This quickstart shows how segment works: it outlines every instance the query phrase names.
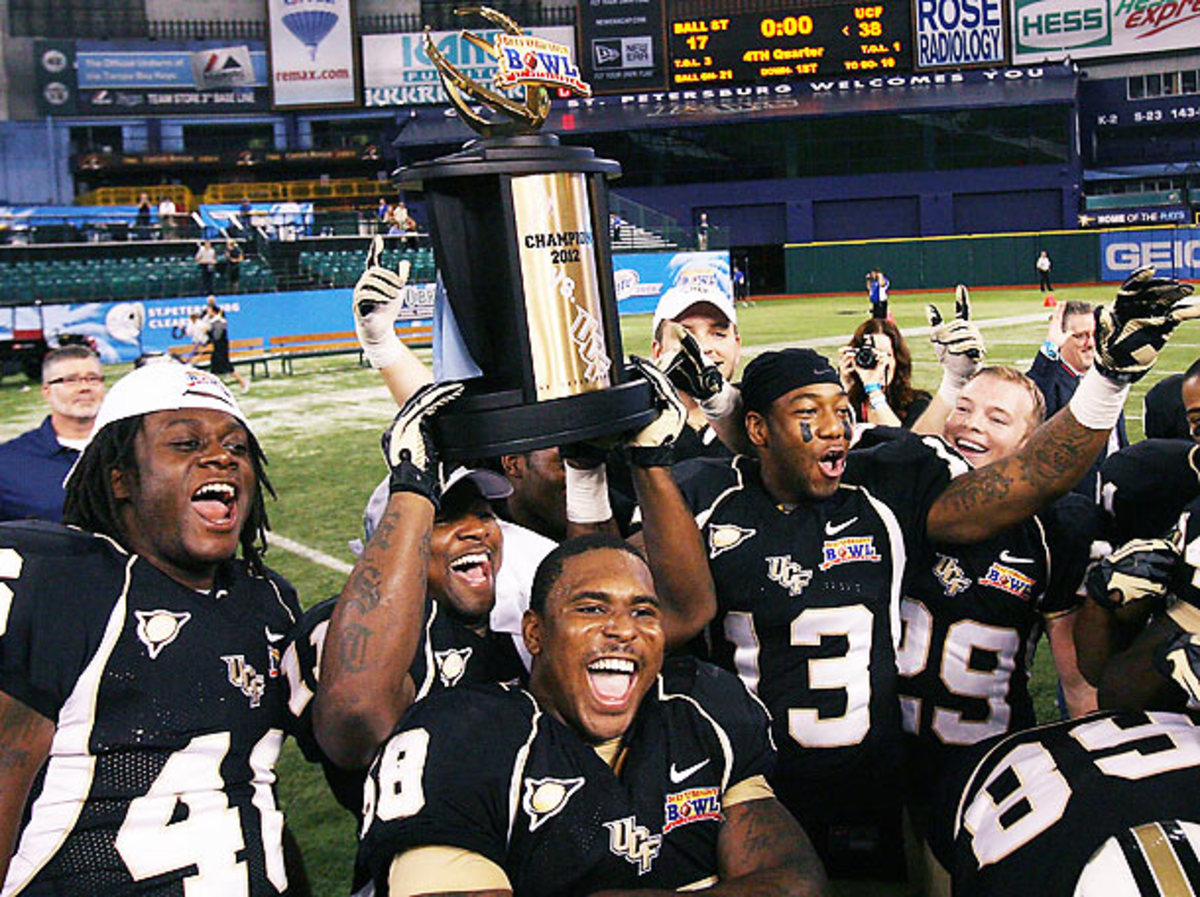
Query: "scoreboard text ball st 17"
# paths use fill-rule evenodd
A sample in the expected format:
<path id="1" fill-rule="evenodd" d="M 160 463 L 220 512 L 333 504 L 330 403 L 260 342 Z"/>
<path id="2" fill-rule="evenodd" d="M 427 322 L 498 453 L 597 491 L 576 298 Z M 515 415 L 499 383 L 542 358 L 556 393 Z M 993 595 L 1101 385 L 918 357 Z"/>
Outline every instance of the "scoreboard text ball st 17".
<path id="1" fill-rule="evenodd" d="M 758 13 L 671 20 L 668 27 L 671 88 L 741 84 L 815 76 L 854 75 L 911 70 L 909 4 L 896 0 L 878 4 L 811 8 L 784 13 L 764 14 Z"/>

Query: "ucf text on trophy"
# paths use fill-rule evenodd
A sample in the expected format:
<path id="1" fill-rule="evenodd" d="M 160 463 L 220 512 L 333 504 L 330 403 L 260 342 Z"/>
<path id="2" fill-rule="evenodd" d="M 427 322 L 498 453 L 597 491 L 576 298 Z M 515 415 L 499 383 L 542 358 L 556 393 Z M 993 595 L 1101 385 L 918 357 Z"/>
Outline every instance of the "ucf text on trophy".
<path id="1" fill-rule="evenodd" d="M 492 88 L 471 80 L 452 65 L 426 32 L 424 45 L 458 114 L 479 135 L 459 152 L 399 169 L 394 175 L 400 188 L 425 192 L 435 256 L 446 294 L 437 298 L 442 358 L 450 341 L 482 374 L 468 380 L 465 395 L 437 419 L 435 436 L 448 459 L 480 458 L 559 445 L 621 432 L 646 424 L 654 415 L 649 385 L 624 364 L 611 262 L 607 180 L 620 174 L 618 162 L 597 158 L 590 148 L 561 146 L 556 136 L 536 134 L 551 109 L 547 87 L 561 87 L 585 96 L 591 95 L 566 47 L 523 32 L 512 19 L 485 6 L 455 10 L 457 15 L 480 14 L 500 29 L 492 43 L 465 30 L 461 37 L 495 58 L 498 67 Z"/>

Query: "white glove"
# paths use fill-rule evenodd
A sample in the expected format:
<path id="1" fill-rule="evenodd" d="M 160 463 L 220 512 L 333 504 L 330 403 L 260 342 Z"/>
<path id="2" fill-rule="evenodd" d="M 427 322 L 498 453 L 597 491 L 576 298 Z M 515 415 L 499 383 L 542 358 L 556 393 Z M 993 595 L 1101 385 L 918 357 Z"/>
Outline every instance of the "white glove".
<path id="1" fill-rule="evenodd" d="M 638 370 L 650 383 L 659 415 L 643 428 L 627 437 L 625 446 L 630 462 L 643 467 L 668 466 L 672 463 L 674 446 L 687 424 L 687 409 L 666 374 L 649 361 L 634 356 L 630 359 Z"/>
<path id="2" fill-rule="evenodd" d="M 382 370 L 395 362 L 406 352 L 394 330 L 395 322 L 403 303 L 404 290 L 411 266 L 408 260 L 401 261 L 395 273 L 379 265 L 384 245 L 383 237 L 377 235 L 373 239 L 367 255 L 365 269 L 355 286 L 352 298 L 352 309 L 357 337 L 367 359 L 374 368 Z"/>
<path id="3" fill-rule="evenodd" d="M 958 393 L 966 383 L 981 367 L 986 356 L 986 347 L 982 336 L 977 326 L 969 320 L 969 293 L 965 285 L 959 284 L 956 288 L 956 315 L 952 321 L 944 321 L 938 308 L 930 303 L 926 308 L 927 316 L 931 329 L 930 339 L 939 362 L 943 368 L 943 379 L 938 391 L 948 403 L 952 404 Z"/>

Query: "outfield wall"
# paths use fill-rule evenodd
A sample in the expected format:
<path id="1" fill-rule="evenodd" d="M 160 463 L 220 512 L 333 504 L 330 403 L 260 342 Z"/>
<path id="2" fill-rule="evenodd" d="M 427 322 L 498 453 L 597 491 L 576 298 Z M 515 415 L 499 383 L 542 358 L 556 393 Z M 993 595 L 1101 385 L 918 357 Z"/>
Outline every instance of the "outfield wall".
<path id="1" fill-rule="evenodd" d="M 838 242 L 785 246 L 786 292 L 796 294 L 863 291 L 866 271 L 876 268 L 886 272 L 893 289 L 941 289 L 960 283 L 976 286 L 1011 286 L 1036 285 L 1037 277 L 1034 264 L 1041 250 L 1047 251 L 1054 264 L 1051 275 L 1053 283 L 1119 282 L 1138 266 L 1152 263 L 1161 271 L 1185 279 L 1200 279 L 1200 227 L 1160 227 L 1139 229 L 1021 233 L 980 236 Z"/>

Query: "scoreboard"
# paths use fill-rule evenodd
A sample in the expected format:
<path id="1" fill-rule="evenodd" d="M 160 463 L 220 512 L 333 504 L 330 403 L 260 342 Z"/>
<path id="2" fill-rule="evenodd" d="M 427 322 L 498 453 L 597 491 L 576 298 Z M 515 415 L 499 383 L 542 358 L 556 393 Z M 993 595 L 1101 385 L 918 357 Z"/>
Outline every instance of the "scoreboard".
<path id="1" fill-rule="evenodd" d="M 667 23 L 669 60 L 668 79 L 670 89 L 769 82 L 804 77 L 878 73 L 893 70 L 910 72 L 912 65 L 910 4 L 904 0 L 882 0 L 874 3 L 797 8 L 788 12 L 739 14 L 672 19 Z"/>

